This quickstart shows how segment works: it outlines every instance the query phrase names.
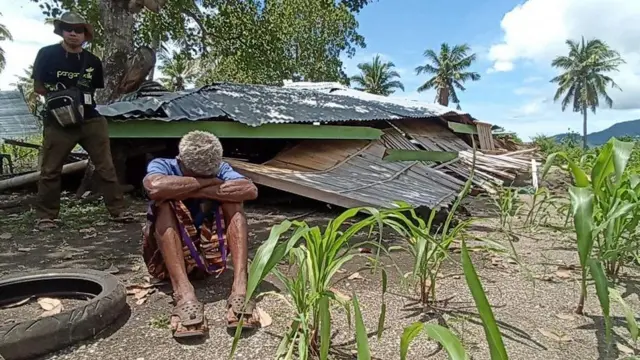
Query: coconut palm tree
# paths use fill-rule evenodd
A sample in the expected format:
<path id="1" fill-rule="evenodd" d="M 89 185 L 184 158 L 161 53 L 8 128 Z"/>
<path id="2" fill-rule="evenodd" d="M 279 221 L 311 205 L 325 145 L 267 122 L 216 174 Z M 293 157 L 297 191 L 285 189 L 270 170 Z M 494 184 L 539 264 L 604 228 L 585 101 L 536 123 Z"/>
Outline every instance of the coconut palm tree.
<path id="1" fill-rule="evenodd" d="M 22 94 L 31 112 L 35 113 L 36 111 L 42 103 L 41 96 L 34 92 L 33 81 L 31 77 L 33 70 L 33 65 L 29 65 L 28 69 L 24 69 L 24 75 L 16 75 L 17 81 L 9 85 L 16 87 Z"/>
<path id="2" fill-rule="evenodd" d="M 432 74 L 433 76 L 416 90 L 420 92 L 432 89 L 436 90 L 435 102 L 447 107 L 450 101 L 456 104 L 457 109 L 460 109 L 460 102 L 456 90 L 465 91 L 464 83 L 467 81 L 478 81 L 482 77 L 476 72 L 466 71 L 473 63 L 476 59 L 476 53 L 469 54 L 471 49 L 467 44 L 455 45 L 452 49 L 448 43 L 442 43 L 439 54 L 430 49 L 425 50 L 422 56 L 426 57 L 429 63 L 416 67 L 415 71 L 417 75 L 426 74 Z"/>
<path id="3" fill-rule="evenodd" d="M 9 30 L 4 24 L 0 24 L 0 41 L 4 41 L 6 40 L 13 41 L 13 38 Z M 5 53 L 4 49 L 0 47 L 0 73 L 3 71 L 6 65 L 6 60 Z M 2 15 L 0 12 L 0 16 Z"/>
<path id="4" fill-rule="evenodd" d="M 198 68 L 197 61 L 189 57 L 188 53 L 173 50 L 170 55 L 167 51 L 161 51 L 159 54 L 161 65 L 157 67 L 164 76 L 159 79 L 164 86 L 172 91 L 177 91 L 184 90 L 186 84 L 194 81 L 198 72 Z"/>
<path id="5" fill-rule="evenodd" d="M 350 80 L 357 85 L 356 89 L 370 93 L 380 95 L 387 96 L 395 92 L 396 89 L 400 89 L 404 92 L 404 85 L 399 81 L 393 79 L 400 78 L 400 76 L 398 72 L 394 70 L 395 65 L 392 61 L 384 62 L 377 54 L 370 63 L 361 63 L 357 66 L 361 73 L 350 78 Z"/>
<path id="6" fill-rule="evenodd" d="M 583 147 L 587 148 L 587 114 L 590 109 L 594 114 L 600 105 L 600 98 L 611 108 L 614 102 L 607 93 L 607 88 L 615 88 L 622 90 L 606 73 L 618 70 L 618 66 L 625 62 L 617 51 L 613 50 L 604 42 L 598 39 L 586 41 L 583 36 L 581 42 L 570 40 L 565 41 L 570 50 L 568 56 L 558 56 L 552 62 L 552 66 L 564 72 L 550 80 L 554 83 L 558 83 L 558 87 L 553 100 L 558 101 L 564 94 L 561 104 L 563 112 L 571 103 L 574 112 L 580 112 L 583 117 Z"/>

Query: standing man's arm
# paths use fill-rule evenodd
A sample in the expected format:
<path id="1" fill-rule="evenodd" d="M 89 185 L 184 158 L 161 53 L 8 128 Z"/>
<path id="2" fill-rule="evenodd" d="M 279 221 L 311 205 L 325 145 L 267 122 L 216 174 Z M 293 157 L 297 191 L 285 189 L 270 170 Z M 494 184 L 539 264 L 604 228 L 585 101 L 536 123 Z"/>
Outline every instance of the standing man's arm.
<path id="1" fill-rule="evenodd" d="M 45 52 L 43 47 L 39 51 L 36 57 L 33 67 L 32 76 L 31 76 L 34 81 L 34 92 L 41 95 L 46 95 L 47 91 L 44 85 L 45 74 L 46 70 L 45 66 L 47 63 Z"/>

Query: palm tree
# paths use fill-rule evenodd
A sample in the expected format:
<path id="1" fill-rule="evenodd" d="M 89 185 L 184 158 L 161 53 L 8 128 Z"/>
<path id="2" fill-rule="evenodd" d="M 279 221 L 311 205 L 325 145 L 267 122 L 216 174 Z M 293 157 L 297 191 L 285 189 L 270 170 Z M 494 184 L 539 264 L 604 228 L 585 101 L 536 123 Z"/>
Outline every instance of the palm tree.
<path id="1" fill-rule="evenodd" d="M 159 54 L 159 58 L 162 62 L 158 69 L 165 76 L 159 79 L 165 87 L 173 91 L 177 91 L 184 90 L 186 84 L 194 81 L 197 75 L 198 71 L 197 61 L 189 57 L 187 53 L 183 52 L 178 52 L 174 50 L 169 57 L 168 51 L 161 51 Z"/>
<path id="2" fill-rule="evenodd" d="M 439 54 L 429 48 L 422 54 L 430 63 L 415 68 L 416 74 L 430 74 L 435 75 L 417 89 L 420 92 L 432 89 L 436 90 L 435 102 L 447 107 L 450 101 L 456 104 L 457 109 L 460 109 L 460 101 L 456 92 L 456 88 L 462 91 L 466 90 L 463 84 L 467 81 L 478 81 L 482 77 L 476 72 L 472 72 L 466 71 L 476 59 L 476 53 L 469 54 L 471 49 L 467 44 L 455 45 L 452 49 L 448 43 L 442 43 Z"/>
<path id="3" fill-rule="evenodd" d="M 13 41 L 13 38 L 9 30 L 4 24 L 0 24 L 0 41 L 4 41 L 6 40 Z M 5 69 L 6 63 L 5 51 L 0 46 L 0 73 Z M 0 12 L 0 16 L 2 15 Z"/>
<path id="4" fill-rule="evenodd" d="M 583 36 L 581 42 L 570 40 L 565 41 L 570 50 L 568 56 L 558 56 L 552 62 L 552 66 L 565 72 L 551 79 L 551 83 L 558 83 L 558 88 L 554 97 L 555 102 L 565 95 L 561 103 L 563 112 L 572 102 L 574 112 L 580 112 L 583 116 L 583 147 L 587 148 L 587 113 L 589 109 L 594 113 L 600 104 L 600 98 L 604 99 L 605 103 L 611 108 L 614 101 L 606 94 L 607 87 L 615 88 L 622 90 L 606 73 L 618 70 L 619 65 L 625 63 L 618 52 L 612 49 L 603 41 L 596 39 L 586 41 Z"/>
<path id="5" fill-rule="evenodd" d="M 370 63 L 361 63 L 357 66 L 361 73 L 350 78 L 350 80 L 358 85 L 355 89 L 378 95 L 387 96 L 395 92 L 395 89 L 400 89 L 404 92 L 404 85 L 394 78 L 401 78 L 397 71 L 393 70 L 396 65 L 392 62 L 383 62 L 378 54 L 376 55 Z"/>
<path id="6" fill-rule="evenodd" d="M 24 76 L 16 75 L 17 79 L 15 83 L 9 85 L 16 87 L 22 94 L 31 112 L 35 113 L 42 103 L 41 96 L 34 92 L 33 81 L 31 77 L 33 70 L 33 65 L 31 65 L 26 69 L 24 69 Z"/>

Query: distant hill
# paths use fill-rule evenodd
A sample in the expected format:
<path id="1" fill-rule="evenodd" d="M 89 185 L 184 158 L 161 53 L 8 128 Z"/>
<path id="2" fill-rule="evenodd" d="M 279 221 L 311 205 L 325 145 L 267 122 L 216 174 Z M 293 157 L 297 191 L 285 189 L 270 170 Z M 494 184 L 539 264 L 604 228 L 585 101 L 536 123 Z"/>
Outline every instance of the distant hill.
<path id="1" fill-rule="evenodd" d="M 589 133 L 587 136 L 587 141 L 590 146 L 599 146 L 605 144 L 611 137 L 634 136 L 640 136 L 640 119 L 636 120 L 633 120 L 617 123 L 606 129 L 598 132 Z M 556 135 L 554 137 L 556 141 L 560 141 L 565 138 L 571 135 L 575 135 L 576 134 L 565 133 Z M 578 140 L 581 140 L 582 136 L 578 136 Z"/>

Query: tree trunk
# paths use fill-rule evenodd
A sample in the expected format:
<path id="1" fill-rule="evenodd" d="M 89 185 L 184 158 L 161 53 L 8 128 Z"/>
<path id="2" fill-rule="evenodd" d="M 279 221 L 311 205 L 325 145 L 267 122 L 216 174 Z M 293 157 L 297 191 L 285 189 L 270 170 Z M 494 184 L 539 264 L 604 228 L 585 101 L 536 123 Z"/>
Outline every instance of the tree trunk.
<path id="1" fill-rule="evenodd" d="M 449 90 L 446 88 L 439 88 L 437 91 L 437 101 L 440 105 L 447 106 L 448 106 L 449 100 Z"/>
<path id="2" fill-rule="evenodd" d="M 583 111 L 583 149 L 587 150 L 587 111 L 586 107 L 584 107 L 582 113 Z"/>
<path id="3" fill-rule="evenodd" d="M 120 82 L 124 75 L 126 70 L 127 59 L 132 55 L 134 48 L 134 26 L 135 20 L 134 15 L 129 9 L 129 0 L 100 0 L 99 6 L 100 10 L 101 24 L 104 30 L 104 53 L 108 55 L 103 59 L 104 66 L 105 88 L 100 91 L 96 94 L 96 102 L 100 104 L 105 104 L 116 98 Z"/>

